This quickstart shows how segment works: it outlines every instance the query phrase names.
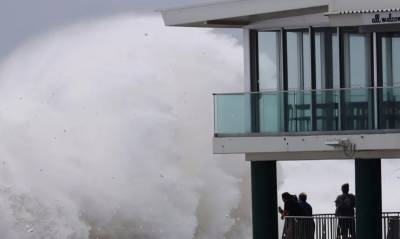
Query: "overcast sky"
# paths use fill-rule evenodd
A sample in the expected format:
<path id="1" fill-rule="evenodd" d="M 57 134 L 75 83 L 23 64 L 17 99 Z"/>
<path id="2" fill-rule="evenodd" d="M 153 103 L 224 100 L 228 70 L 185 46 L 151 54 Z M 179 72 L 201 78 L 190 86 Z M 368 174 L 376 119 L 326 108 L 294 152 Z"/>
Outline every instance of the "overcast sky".
<path id="1" fill-rule="evenodd" d="M 151 14 L 158 14 L 155 10 L 166 8 L 222 1 L 220 0 L 1 0 L 0 5 L 0 27 L 1 31 L 0 38 L 0 58 L 11 51 L 22 42 L 28 38 L 58 27 L 87 19 L 120 14 L 122 13 Z"/>

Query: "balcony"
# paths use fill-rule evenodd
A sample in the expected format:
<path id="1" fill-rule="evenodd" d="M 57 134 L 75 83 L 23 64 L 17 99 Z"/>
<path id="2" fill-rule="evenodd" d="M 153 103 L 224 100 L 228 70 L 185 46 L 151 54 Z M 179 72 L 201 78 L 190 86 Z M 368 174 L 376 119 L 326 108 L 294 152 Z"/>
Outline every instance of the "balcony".
<path id="1" fill-rule="evenodd" d="M 214 131 L 216 137 L 232 136 L 277 135 L 319 134 L 348 131 L 375 131 L 379 130 L 394 131 L 400 128 L 400 87 L 380 88 L 362 88 L 292 91 L 272 91 L 247 93 L 215 94 L 214 99 L 215 120 Z"/>
<path id="2" fill-rule="evenodd" d="M 285 217 L 285 221 L 284 225 L 282 238 L 289 239 L 332 239 L 357 238 L 355 227 L 355 218 L 351 217 L 337 217 L 333 214 L 317 214 L 310 217 Z M 382 214 L 382 239 L 400 239 L 400 212 L 386 212 Z"/>

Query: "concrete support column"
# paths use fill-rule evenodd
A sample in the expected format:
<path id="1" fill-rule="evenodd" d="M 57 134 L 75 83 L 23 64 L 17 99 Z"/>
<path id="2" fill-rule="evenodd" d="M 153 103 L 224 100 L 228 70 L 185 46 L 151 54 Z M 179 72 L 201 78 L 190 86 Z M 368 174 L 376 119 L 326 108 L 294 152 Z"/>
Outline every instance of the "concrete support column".
<path id="1" fill-rule="evenodd" d="M 277 193 L 277 182 L 276 161 L 262 161 L 260 162 L 251 162 L 252 197 L 252 207 L 253 229 L 253 239 L 277 239 L 278 237 Z"/>
<path id="2" fill-rule="evenodd" d="M 355 171 L 356 193 L 356 237 L 359 239 L 376 239 L 382 237 L 382 226 L 381 222 L 382 204 L 381 181 L 381 159 L 355 159 Z"/>

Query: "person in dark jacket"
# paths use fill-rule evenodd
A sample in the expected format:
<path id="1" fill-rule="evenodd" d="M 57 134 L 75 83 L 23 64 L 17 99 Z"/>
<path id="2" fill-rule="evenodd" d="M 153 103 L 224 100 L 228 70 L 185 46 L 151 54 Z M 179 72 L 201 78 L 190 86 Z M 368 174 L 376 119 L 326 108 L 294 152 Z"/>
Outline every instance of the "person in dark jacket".
<path id="1" fill-rule="evenodd" d="M 297 229 L 296 220 L 291 216 L 301 216 L 302 212 L 298 202 L 297 201 L 295 197 L 287 192 L 286 192 L 282 194 L 282 200 L 284 203 L 284 208 L 283 210 L 280 206 L 278 209 L 282 220 L 285 220 L 282 238 L 287 239 L 295 239 L 296 233 L 296 227 Z M 287 217 L 289 218 L 284 218 Z"/>
<path id="2" fill-rule="evenodd" d="M 338 234 L 338 237 L 341 236 L 341 238 L 346 239 L 351 238 L 355 239 L 355 224 L 354 220 L 355 206 L 355 195 L 349 193 L 349 184 L 347 183 L 342 185 L 342 194 L 337 197 L 335 201 L 336 210 L 335 212 L 335 216 L 338 217 L 338 226 L 337 230 Z"/>
<path id="3" fill-rule="evenodd" d="M 299 219 L 298 223 L 299 225 L 300 234 L 302 235 L 301 238 L 308 239 L 313 239 L 314 237 L 315 225 L 314 221 L 312 217 L 313 214 L 312 207 L 308 202 L 307 204 L 307 194 L 305 193 L 300 193 L 298 202 L 302 213 L 303 218 Z"/>
<path id="4" fill-rule="evenodd" d="M 290 193 L 286 192 L 282 194 L 282 200 L 284 203 L 284 209 L 283 209 L 280 207 L 278 208 L 282 219 L 286 216 L 302 216 L 302 211 L 299 204 L 296 199 L 297 197 L 297 196 L 289 194 Z"/>
<path id="5" fill-rule="evenodd" d="M 303 192 L 299 194 L 299 205 L 302 211 L 303 216 L 307 216 L 311 217 L 313 213 L 311 205 L 307 202 L 307 194 Z"/>

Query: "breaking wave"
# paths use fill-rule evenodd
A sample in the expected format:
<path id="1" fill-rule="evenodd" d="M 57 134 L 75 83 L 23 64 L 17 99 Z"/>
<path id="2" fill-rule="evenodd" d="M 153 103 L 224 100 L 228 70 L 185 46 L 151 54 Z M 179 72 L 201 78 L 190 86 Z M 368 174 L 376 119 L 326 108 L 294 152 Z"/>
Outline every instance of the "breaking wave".
<path id="1" fill-rule="evenodd" d="M 242 160 L 230 160 L 227 167 L 221 156 L 212 156 L 211 149 L 213 113 L 212 91 L 242 91 L 242 50 L 233 39 L 204 30 L 165 28 L 160 18 L 152 17 L 120 16 L 72 26 L 32 39 L 9 56 L 0 66 L 0 156 L 0 237 L 9 239 L 38 238 L 119 238 L 153 239 L 200 238 L 244 238 L 250 235 L 249 206 L 248 198 L 241 195 L 241 190 L 248 181 L 248 165 Z"/>

